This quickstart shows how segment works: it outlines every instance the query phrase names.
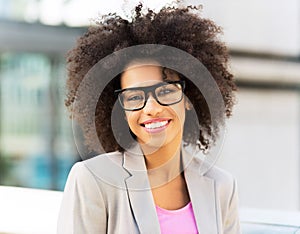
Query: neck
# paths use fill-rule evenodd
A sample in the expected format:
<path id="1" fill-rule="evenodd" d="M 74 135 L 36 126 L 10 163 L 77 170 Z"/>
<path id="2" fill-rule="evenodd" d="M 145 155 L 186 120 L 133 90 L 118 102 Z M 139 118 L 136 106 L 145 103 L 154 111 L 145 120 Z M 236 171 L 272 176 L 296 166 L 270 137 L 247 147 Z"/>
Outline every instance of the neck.
<path id="1" fill-rule="evenodd" d="M 145 156 L 145 161 L 148 172 L 149 180 L 152 188 L 165 184 L 181 174 L 182 169 L 181 164 L 181 138 L 180 138 L 157 149 L 153 149 L 152 147 L 146 146 L 141 146 Z"/>
<path id="2" fill-rule="evenodd" d="M 171 162 L 175 160 L 180 154 L 180 150 L 181 144 L 178 144 L 178 145 L 171 147 L 168 145 L 161 147 L 157 149 L 151 147 L 145 146 L 142 147 L 145 157 L 146 166 L 148 170 L 152 170 L 153 169 L 162 167 Z"/>
<path id="3" fill-rule="evenodd" d="M 176 158 L 179 159 L 181 147 L 182 137 L 179 133 L 172 141 L 167 143 L 162 146 L 154 147 L 155 146 L 150 146 L 146 144 L 141 144 L 141 148 L 143 152 L 144 153 L 147 170 L 149 170 L 161 167 L 175 160 Z"/>

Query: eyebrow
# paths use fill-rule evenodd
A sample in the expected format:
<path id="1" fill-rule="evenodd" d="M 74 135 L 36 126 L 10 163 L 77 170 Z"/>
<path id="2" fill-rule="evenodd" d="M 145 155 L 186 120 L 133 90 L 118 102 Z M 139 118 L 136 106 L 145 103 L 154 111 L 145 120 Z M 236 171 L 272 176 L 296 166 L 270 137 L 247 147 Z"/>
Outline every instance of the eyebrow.
<path id="1" fill-rule="evenodd" d="M 160 82 L 156 84 L 149 86 L 136 87 L 132 87 L 128 88 L 115 90 L 114 93 L 118 93 L 129 90 L 137 90 L 150 91 L 165 84 L 180 83 L 183 81 L 179 80 L 173 81 L 169 81 L 165 80 L 167 81 Z"/>

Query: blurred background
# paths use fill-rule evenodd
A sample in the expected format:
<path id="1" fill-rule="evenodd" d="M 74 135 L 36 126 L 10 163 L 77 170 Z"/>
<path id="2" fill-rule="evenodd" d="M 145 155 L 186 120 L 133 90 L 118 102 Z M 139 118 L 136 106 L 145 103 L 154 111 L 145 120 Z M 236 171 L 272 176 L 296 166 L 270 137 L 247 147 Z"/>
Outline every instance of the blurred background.
<path id="1" fill-rule="evenodd" d="M 224 29 L 223 39 L 229 47 L 231 56 L 231 68 L 236 78 L 239 89 L 237 96 L 238 101 L 232 118 L 228 121 L 225 141 L 218 165 L 232 173 L 238 181 L 241 206 L 255 208 L 300 211 L 300 57 L 300 0 L 255 0 L 249 1 L 222 0 L 187 1 L 187 3 L 203 4 L 203 16 L 212 19 Z M 92 19 L 101 14 L 116 12 L 124 16 L 129 15 L 131 9 L 137 1 L 115 0 L 106 1 L 88 0 L 0 0 L 0 185 L 4 185 L 57 190 L 63 190 L 68 173 L 73 163 L 79 160 L 73 138 L 71 124 L 64 106 L 66 70 L 64 60 L 66 52 L 74 46 L 77 38 L 85 32 L 87 26 L 93 24 Z M 144 3 L 149 7 L 157 9 L 169 1 L 152 0 Z"/>

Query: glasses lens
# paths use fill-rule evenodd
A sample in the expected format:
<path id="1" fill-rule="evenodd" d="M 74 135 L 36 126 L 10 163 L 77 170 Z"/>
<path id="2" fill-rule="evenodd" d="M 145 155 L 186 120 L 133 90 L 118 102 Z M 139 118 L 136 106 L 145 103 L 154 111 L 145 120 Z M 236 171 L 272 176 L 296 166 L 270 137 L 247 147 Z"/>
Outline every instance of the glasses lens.
<path id="1" fill-rule="evenodd" d="M 145 100 L 145 96 L 144 91 L 140 90 L 125 90 L 119 95 L 120 101 L 124 109 L 132 110 L 141 108 L 144 104 Z"/>
<path id="2" fill-rule="evenodd" d="M 172 84 L 166 84 L 156 88 L 155 93 L 157 98 L 160 103 L 167 105 L 173 104 L 177 102 L 181 101 L 182 97 L 182 87 L 180 83 L 174 83 Z"/>

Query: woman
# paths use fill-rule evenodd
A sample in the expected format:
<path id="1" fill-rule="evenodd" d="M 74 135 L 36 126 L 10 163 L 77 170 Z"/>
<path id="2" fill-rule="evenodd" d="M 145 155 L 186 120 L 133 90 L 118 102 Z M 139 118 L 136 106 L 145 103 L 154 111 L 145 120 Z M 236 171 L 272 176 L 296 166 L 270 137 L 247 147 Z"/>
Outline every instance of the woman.
<path id="1" fill-rule="evenodd" d="M 237 188 L 231 175 L 201 159 L 189 149 L 197 149 L 205 153 L 209 152 L 215 143 L 223 122 L 223 117 L 231 115 L 236 87 L 232 76 L 227 68 L 228 57 L 226 46 L 216 38 L 221 31 L 214 23 L 195 14 L 200 9 L 191 7 L 183 8 L 164 8 L 157 13 L 152 12 L 142 13 L 142 5 L 138 5 L 135 10 L 135 16 L 129 21 L 115 15 L 106 16 L 96 26 L 90 27 L 87 33 L 79 39 L 77 45 L 68 55 L 69 70 L 67 83 L 68 93 L 66 104 L 69 108 L 75 121 L 82 129 L 89 155 L 103 153 L 90 159 L 75 164 L 70 173 L 66 185 L 58 223 L 58 233 L 217 233 L 240 233 L 237 206 Z M 199 67 L 195 61 L 205 66 L 207 70 Z M 220 105 L 219 93 L 222 101 Z"/>

